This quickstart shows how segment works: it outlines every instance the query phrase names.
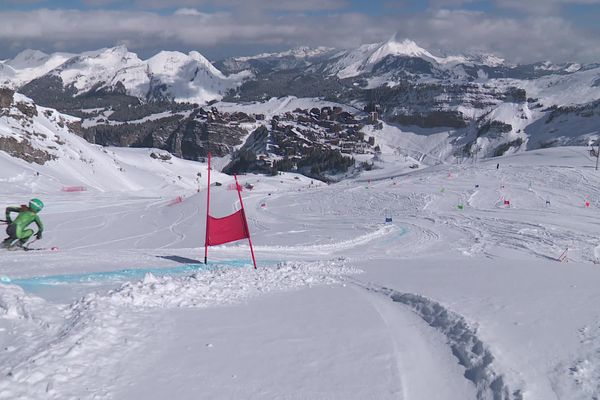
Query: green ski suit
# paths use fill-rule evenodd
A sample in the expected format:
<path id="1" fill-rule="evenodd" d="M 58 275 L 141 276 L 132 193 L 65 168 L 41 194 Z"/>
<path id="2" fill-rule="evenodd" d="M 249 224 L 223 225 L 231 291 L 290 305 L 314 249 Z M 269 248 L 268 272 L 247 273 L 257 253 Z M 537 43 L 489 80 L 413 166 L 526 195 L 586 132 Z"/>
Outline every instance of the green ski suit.
<path id="1" fill-rule="evenodd" d="M 6 231 L 9 237 L 6 241 L 13 241 L 18 238 L 23 245 L 33 234 L 33 230 L 27 229 L 30 224 L 35 223 L 38 229 L 37 235 L 40 239 L 44 229 L 43 224 L 37 213 L 33 211 L 25 205 L 18 207 L 7 207 L 5 212 L 6 220 L 8 224 Z M 18 213 L 18 215 L 14 221 L 10 217 L 10 213 Z"/>

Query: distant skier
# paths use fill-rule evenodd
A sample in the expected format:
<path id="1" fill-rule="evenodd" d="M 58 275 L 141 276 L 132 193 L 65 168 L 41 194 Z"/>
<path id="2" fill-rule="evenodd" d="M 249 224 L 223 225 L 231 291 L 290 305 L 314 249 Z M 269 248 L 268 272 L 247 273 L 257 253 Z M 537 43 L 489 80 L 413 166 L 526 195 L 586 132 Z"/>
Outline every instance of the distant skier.
<path id="1" fill-rule="evenodd" d="M 499 163 L 498 162 L 496 168 L 498 171 L 499 167 Z"/>
<path id="2" fill-rule="evenodd" d="M 43 223 L 37 214 L 45 207 L 42 201 L 34 198 L 30 200 L 29 205 L 24 205 L 11 207 L 7 207 L 5 211 L 6 221 L 8 225 L 6 232 L 8 236 L 2 243 L 2 247 L 6 248 L 10 248 L 15 246 L 23 248 L 27 242 L 34 234 L 33 230 L 28 228 L 32 223 L 36 224 L 38 229 L 35 235 L 37 239 L 41 239 L 44 228 Z M 11 218 L 11 213 L 18 213 L 17 217 L 13 220 Z"/>

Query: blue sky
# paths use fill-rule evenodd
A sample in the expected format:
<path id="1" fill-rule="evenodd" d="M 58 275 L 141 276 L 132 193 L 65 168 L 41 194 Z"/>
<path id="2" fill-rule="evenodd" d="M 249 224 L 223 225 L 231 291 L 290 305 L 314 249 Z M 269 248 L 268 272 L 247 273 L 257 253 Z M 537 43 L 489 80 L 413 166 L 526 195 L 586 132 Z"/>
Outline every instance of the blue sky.
<path id="1" fill-rule="evenodd" d="M 197 50 L 213 59 L 234 55 L 247 55 L 267 51 L 276 51 L 302 45 L 344 48 L 386 40 L 395 34 L 399 38 L 409 38 L 426 48 L 451 52 L 481 52 L 492 53 L 514 62 L 526 62 L 535 60 L 600 62 L 600 4 L 599 0 L 203 0 L 0 0 L 0 58 L 11 57 L 25 48 L 36 48 L 47 52 L 60 51 L 75 52 L 122 44 L 145 57 L 163 49 L 184 51 Z"/>

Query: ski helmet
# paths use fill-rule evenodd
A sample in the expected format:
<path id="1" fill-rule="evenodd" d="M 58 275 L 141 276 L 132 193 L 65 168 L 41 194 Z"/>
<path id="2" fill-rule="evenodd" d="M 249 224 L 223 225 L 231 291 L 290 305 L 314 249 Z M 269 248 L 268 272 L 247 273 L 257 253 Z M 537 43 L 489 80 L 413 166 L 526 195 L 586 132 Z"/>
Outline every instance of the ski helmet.
<path id="1" fill-rule="evenodd" d="M 44 205 L 42 201 L 36 198 L 32 199 L 31 199 L 29 203 L 29 208 L 33 211 L 37 213 L 41 211 L 44 207 Z"/>

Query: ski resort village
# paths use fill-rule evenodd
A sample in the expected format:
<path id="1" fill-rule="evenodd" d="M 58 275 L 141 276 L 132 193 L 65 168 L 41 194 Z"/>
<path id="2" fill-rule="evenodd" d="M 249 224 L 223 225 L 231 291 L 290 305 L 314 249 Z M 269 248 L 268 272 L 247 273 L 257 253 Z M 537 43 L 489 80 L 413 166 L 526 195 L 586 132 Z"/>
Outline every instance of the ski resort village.
<path id="1" fill-rule="evenodd" d="M 259 1 L 141 0 L 133 2 L 62 0 L 0 3 L 0 400 L 241 400 L 596 400 L 600 398 L 600 26 L 600 3 L 594 0 L 468 1 Z"/>

